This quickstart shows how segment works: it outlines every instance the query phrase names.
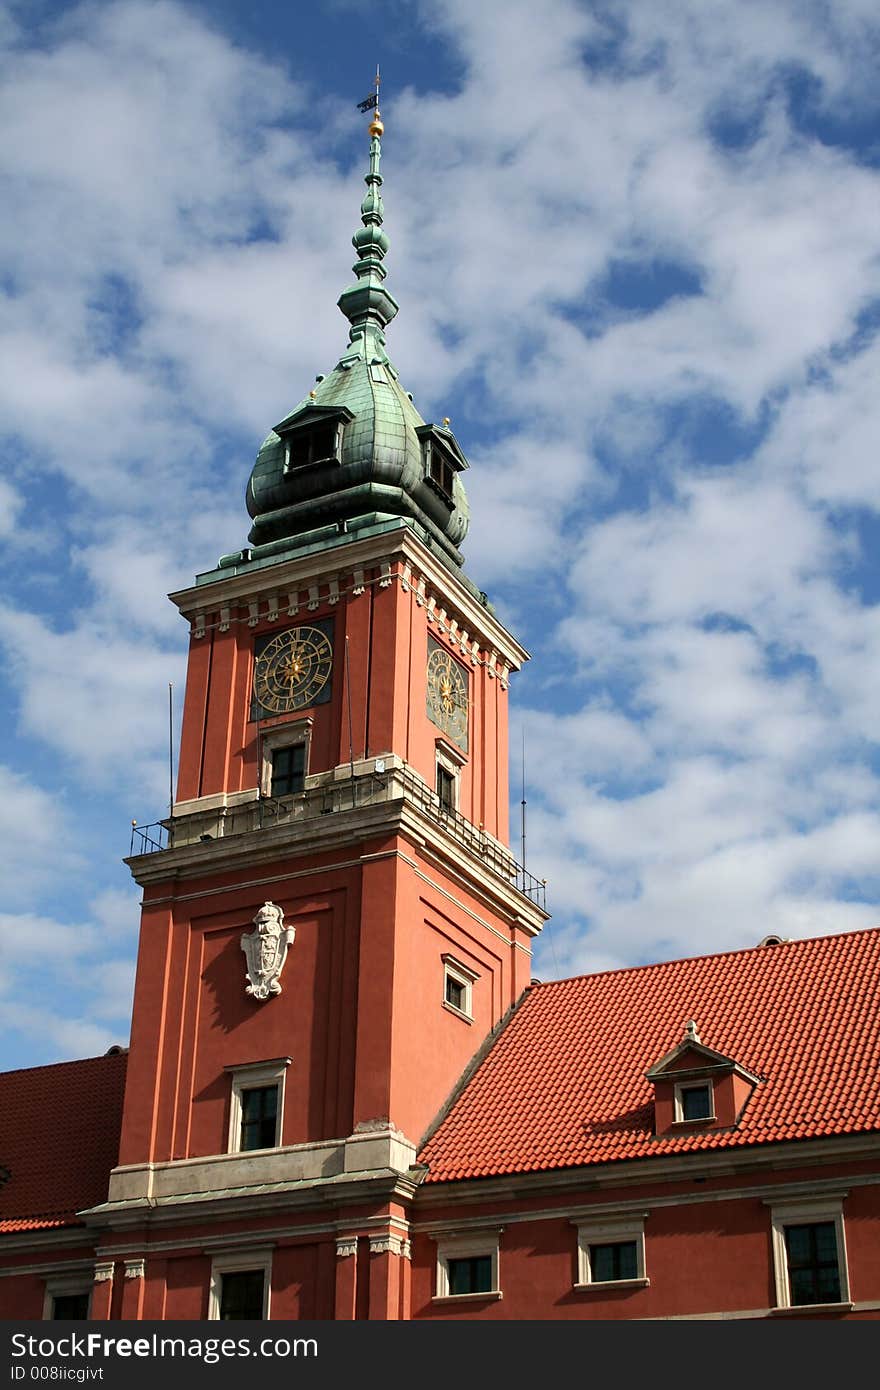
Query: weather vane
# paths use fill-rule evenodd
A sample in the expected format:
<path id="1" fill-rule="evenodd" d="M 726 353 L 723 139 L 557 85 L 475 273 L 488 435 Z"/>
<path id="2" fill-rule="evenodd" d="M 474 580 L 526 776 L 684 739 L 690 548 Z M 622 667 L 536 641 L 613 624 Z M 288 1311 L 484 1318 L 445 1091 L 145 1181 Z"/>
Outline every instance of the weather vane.
<path id="1" fill-rule="evenodd" d="M 358 103 L 358 109 L 363 112 L 375 109 L 378 113 L 380 78 L 379 65 L 377 64 L 375 80 L 375 91 L 362 101 Z"/>

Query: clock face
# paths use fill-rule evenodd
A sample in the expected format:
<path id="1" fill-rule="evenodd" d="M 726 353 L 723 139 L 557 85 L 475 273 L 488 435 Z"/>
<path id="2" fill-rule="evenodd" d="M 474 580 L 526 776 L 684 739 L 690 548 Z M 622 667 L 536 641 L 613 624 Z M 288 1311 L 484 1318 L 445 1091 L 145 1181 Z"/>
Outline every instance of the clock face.
<path id="1" fill-rule="evenodd" d="M 317 702 L 330 679 L 332 668 L 332 647 L 325 633 L 316 628 L 304 626 L 280 632 L 266 644 L 258 656 L 255 664 L 253 688 L 256 705 L 272 715 L 308 707 Z"/>
<path id="2" fill-rule="evenodd" d="M 462 751 L 467 751 L 468 741 L 468 675 L 456 660 L 440 646 L 432 643 L 429 653 L 427 671 L 427 715 Z"/>

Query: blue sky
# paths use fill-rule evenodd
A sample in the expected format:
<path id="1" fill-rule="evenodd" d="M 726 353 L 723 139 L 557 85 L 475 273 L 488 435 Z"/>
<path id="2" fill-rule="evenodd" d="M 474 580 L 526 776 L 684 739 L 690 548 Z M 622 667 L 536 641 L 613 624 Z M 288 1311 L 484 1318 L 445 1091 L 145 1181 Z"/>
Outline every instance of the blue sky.
<path id="1" fill-rule="evenodd" d="M 139 907 L 122 859 L 131 819 L 155 820 L 167 798 L 166 688 L 182 692 L 187 631 L 165 596 L 246 540 L 244 486 L 260 439 L 336 360 L 347 338 L 334 302 L 349 278 L 368 141 L 356 105 L 382 62 L 388 285 L 402 307 L 389 332 L 389 351 L 426 419 L 448 416 L 471 461 L 468 570 L 535 658 L 512 689 L 513 748 L 526 730 L 530 869 L 548 878 L 553 918 L 535 955 L 541 978 L 757 943 L 767 932 L 805 936 L 880 924 L 878 700 L 880 681 L 880 345 L 880 21 L 874 0 L 676 0 L 606 4 L 569 0 L 380 0 L 375 6 L 133 0 L 84 3 L 0 2 L 0 451 L 2 746 L 0 763 L 0 1066 L 19 1066 L 99 1052 L 127 1037 Z"/>

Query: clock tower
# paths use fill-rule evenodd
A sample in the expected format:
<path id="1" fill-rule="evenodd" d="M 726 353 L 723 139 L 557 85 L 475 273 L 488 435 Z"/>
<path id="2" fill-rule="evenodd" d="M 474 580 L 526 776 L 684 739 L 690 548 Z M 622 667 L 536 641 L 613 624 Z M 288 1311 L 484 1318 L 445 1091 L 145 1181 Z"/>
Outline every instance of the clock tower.
<path id="1" fill-rule="evenodd" d="M 542 886 L 515 863 L 508 845 L 508 685 L 527 655 L 464 573 L 461 550 L 469 517 L 462 479 L 468 463 L 448 424 L 424 421 L 386 351 L 385 328 L 399 308 L 386 287 L 379 112 L 375 106 L 353 284 L 338 299 L 350 326 L 346 351 L 263 441 L 248 483 L 249 543 L 172 598 L 191 628 L 176 800 L 165 822 L 135 830 L 130 868 L 143 893 L 143 910 L 120 1156 L 106 1204 L 94 1212 L 109 1254 L 136 1269 L 107 1299 L 108 1315 L 145 1318 L 226 1316 L 233 1305 L 256 1317 L 407 1317 L 410 1202 L 420 1180 L 416 1149 L 486 1038 L 499 1026 L 530 980 L 530 945 L 545 919 Z"/>

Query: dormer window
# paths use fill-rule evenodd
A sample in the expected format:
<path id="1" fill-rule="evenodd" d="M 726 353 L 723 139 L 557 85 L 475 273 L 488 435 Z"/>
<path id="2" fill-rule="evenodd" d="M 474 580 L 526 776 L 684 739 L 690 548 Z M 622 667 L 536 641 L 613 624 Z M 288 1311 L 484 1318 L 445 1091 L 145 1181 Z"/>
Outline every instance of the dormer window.
<path id="1" fill-rule="evenodd" d="M 322 461 L 336 460 L 338 454 L 338 426 L 325 424 L 311 429 L 303 429 L 292 432 L 285 441 L 285 470 L 293 469 Z"/>
<path id="2" fill-rule="evenodd" d="M 284 446 L 284 474 L 326 463 L 340 463 L 342 456 L 342 439 L 346 423 L 355 417 L 347 407 L 325 407 L 309 404 L 274 427 Z"/>
<path id="3" fill-rule="evenodd" d="M 654 1090 L 655 1134 L 660 1136 L 736 1125 L 759 1079 L 736 1060 L 704 1045 L 701 1041 L 694 1021 L 690 1020 L 686 1025 L 682 1041 L 649 1069 L 646 1075 Z"/>
<path id="4" fill-rule="evenodd" d="M 428 476 L 445 496 L 451 499 L 453 492 L 453 483 L 454 471 L 450 460 L 436 444 L 429 444 Z"/>
<path id="5" fill-rule="evenodd" d="M 429 424 L 419 427 L 416 431 L 422 443 L 425 482 L 450 508 L 453 504 L 455 474 L 468 466 L 450 431 Z"/>

